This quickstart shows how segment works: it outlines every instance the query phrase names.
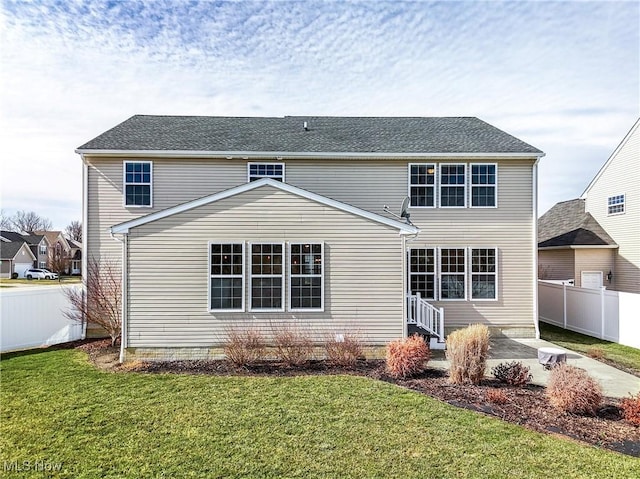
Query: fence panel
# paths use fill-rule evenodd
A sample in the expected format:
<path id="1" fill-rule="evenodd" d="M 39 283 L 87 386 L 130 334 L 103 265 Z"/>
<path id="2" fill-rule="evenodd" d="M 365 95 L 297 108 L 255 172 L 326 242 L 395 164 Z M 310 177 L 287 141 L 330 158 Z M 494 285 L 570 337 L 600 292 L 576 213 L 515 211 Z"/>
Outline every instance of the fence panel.
<path id="1" fill-rule="evenodd" d="M 540 283 L 539 292 L 539 315 L 541 320 L 555 325 L 560 327 L 564 327 L 564 310 L 563 287 L 562 285 L 547 283 Z"/>
<path id="2" fill-rule="evenodd" d="M 53 286 L 44 287 L 27 287 L 6 291 L 0 291 L 1 312 L 0 319 L 0 351 L 2 352 L 46 346 L 81 339 L 84 333 L 83 325 L 65 318 L 64 312 L 71 307 L 61 287 Z M 73 286 L 65 286 L 65 288 L 82 288 L 78 285 Z"/>
<path id="3" fill-rule="evenodd" d="M 626 345 L 640 349 L 640 294 L 622 292 L 618 293 L 619 299 L 620 324 L 619 329 L 620 344 Z"/>
<path id="4" fill-rule="evenodd" d="M 585 334 L 592 335 L 600 335 L 601 327 L 601 292 L 598 290 L 573 287 L 566 287 L 566 311 L 567 315 L 566 328 Z"/>

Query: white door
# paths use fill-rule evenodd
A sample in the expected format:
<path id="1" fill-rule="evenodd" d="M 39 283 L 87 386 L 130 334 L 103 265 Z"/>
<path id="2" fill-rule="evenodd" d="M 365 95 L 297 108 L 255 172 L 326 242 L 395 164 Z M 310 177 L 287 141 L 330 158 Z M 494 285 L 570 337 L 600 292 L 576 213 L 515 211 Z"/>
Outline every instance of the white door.
<path id="1" fill-rule="evenodd" d="M 14 263 L 14 272 L 17 273 L 19 278 L 24 278 L 24 272 L 29 269 L 33 267 L 33 263 Z"/>
<path id="2" fill-rule="evenodd" d="M 581 287 L 591 289 L 600 289 L 603 285 L 603 273 L 600 271 L 595 272 L 583 271 L 581 274 Z"/>

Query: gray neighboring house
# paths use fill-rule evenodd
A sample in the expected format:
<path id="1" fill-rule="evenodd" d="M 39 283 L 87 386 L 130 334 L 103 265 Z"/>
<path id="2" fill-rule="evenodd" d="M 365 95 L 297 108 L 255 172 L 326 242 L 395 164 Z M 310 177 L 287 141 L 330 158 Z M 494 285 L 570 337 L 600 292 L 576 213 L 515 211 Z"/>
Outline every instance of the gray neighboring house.
<path id="1" fill-rule="evenodd" d="M 290 117 L 252 118 L 136 115 L 77 148 L 84 166 L 84 250 L 99 261 L 108 260 L 122 269 L 123 329 L 121 359 L 202 358 L 219 357 L 229 327 L 258 327 L 269 336 L 275 325 L 302 325 L 318 340 L 355 331 L 374 349 L 417 328 L 441 344 L 449 331 L 474 323 L 487 324 L 495 335 L 531 337 L 537 334 L 537 230 L 536 225 L 537 163 L 544 154 L 536 148 L 476 118 Z M 410 219 L 396 217 L 405 198 Z"/>
<path id="2" fill-rule="evenodd" d="M 36 259 L 29 246 L 24 240 L 12 240 L 6 237 L 4 230 L 0 236 L 0 278 L 12 278 L 15 274 L 18 277 L 23 277 L 26 270 L 33 267 Z"/>
<path id="3" fill-rule="evenodd" d="M 556 204 L 538 220 L 538 279 L 571 281 L 576 286 L 600 287 L 614 267 L 615 253 L 618 246 L 591 214 L 585 211 L 585 199 L 575 199 Z"/>

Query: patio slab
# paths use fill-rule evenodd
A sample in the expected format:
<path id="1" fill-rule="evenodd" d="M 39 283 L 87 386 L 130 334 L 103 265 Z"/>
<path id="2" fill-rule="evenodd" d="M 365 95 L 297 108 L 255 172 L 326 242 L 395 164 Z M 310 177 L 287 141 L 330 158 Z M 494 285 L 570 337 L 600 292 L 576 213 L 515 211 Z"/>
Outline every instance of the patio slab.
<path id="1" fill-rule="evenodd" d="M 490 369 L 501 362 L 519 361 L 530 368 L 533 377 L 532 382 L 537 385 L 546 386 L 550 372 L 538 363 L 538 348 L 545 347 L 551 347 L 563 349 L 567 352 L 567 363 L 586 370 L 591 376 L 600 382 L 605 396 L 621 398 L 627 397 L 631 394 L 635 395 L 640 392 L 640 378 L 578 353 L 558 346 L 547 341 L 536 339 L 495 339 L 491 341 L 490 358 L 487 362 L 486 376 L 491 376 Z M 434 358 L 428 362 L 430 367 L 448 370 L 449 364 L 443 354 L 434 354 Z"/>

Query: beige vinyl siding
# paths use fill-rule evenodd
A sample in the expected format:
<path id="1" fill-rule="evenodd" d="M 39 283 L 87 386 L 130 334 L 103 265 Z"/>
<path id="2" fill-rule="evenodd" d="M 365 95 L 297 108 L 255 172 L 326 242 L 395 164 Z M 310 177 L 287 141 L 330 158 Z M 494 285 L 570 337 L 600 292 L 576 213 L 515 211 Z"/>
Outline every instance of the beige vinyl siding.
<path id="1" fill-rule="evenodd" d="M 129 306 L 128 315 L 129 347 L 191 347 L 220 345 L 225 338 L 225 329 L 230 325 L 251 322 L 269 333 L 273 322 L 297 320 L 318 339 L 328 332 L 361 331 L 367 343 L 381 344 L 403 335 L 403 316 L 402 240 L 397 230 L 270 187 L 263 187 L 131 229 L 129 240 Z M 208 241 L 235 242 L 324 242 L 325 286 L 325 312 L 264 312 L 228 313 L 208 311 Z M 245 306 L 248 302 L 250 279 L 245 275 Z M 285 275 L 285 285 L 288 290 L 289 278 Z"/>
<path id="2" fill-rule="evenodd" d="M 599 176 L 586 192 L 586 208 L 614 240 L 619 246 L 615 262 L 615 268 L 613 272 L 613 280 L 609 288 L 622 291 L 640 293 L 640 186 L 640 130 L 640 126 L 636 125 L 634 129 L 604 167 Z M 607 204 L 607 198 L 615 195 L 625 194 L 625 214 L 608 215 Z"/>
<path id="3" fill-rule="evenodd" d="M 539 279 L 546 280 L 564 280 L 575 279 L 575 262 L 574 249 L 565 249 L 540 250 L 538 254 L 538 271 Z"/>
<path id="4" fill-rule="evenodd" d="M 575 286 L 582 287 L 581 280 L 581 275 L 583 271 L 595 272 L 599 271 L 602 272 L 603 282 L 603 286 L 611 287 L 607 280 L 607 274 L 614 269 L 614 263 L 615 249 L 584 249 L 580 248 L 575 250 Z"/>

